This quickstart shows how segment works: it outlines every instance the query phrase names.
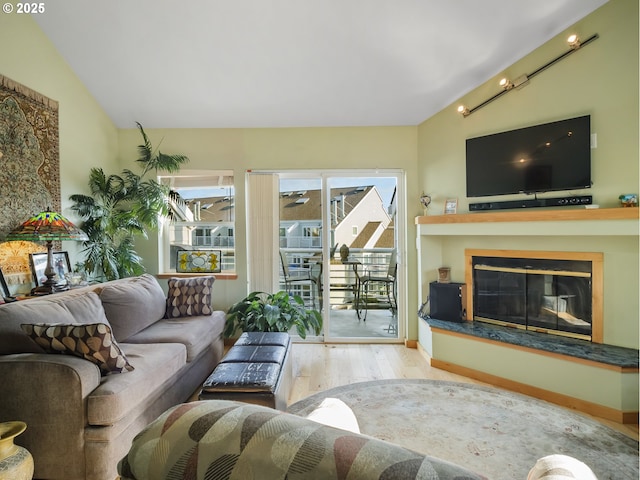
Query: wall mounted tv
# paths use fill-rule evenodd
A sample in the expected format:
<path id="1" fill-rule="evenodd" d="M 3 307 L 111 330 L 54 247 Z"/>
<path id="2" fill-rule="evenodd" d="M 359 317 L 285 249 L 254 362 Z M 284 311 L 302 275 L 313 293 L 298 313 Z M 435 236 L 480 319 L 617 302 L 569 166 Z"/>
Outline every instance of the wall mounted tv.
<path id="1" fill-rule="evenodd" d="M 590 115 L 584 116 L 468 139 L 466 141 L 466 175 L 467 197 L 476 197 L 524 193 L 528 194 L 552 191 L 582 189 L 591 187 Z"/>

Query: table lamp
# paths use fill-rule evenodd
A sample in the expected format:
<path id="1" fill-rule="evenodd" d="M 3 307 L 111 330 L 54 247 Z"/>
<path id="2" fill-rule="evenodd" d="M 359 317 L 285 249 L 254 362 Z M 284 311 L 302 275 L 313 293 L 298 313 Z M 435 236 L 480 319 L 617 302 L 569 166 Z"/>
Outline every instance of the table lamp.
<path id="1" fill-rule="evenodd" d="M 59 213 L 48 211 L 44 211 L 30 218 L 17 228 L 10 232 L 7 236 L 7 240 L 24 240 L 40 242 L 46 242 L 47 248 L 47 264 L 44 273 L 48 279 L 41 285 L 35 288 L 31 291 L 31 295 L 46 295 L 64 289 L 58 286 L 58 282 L 55 279 L 55 271 L 53 266 L 52 241 L 69 240 L 84 241 L 88 240 L 88 236 L 81 230 Z"/>

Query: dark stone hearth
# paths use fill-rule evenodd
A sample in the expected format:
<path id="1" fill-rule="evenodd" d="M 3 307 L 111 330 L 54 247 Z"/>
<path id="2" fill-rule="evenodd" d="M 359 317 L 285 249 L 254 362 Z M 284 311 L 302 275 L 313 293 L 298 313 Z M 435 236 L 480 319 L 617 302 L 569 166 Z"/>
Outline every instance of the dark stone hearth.
<path id="1" fill-rule="evenodd" d="M 624 368 L 639 368 L 639 350 L 610 345 L 593 343 L 588 341 L 536 332 L 472 321 L 458 323 L 428 318 L 422 318 L 432 327 L 504 343 L 560 354 Z"/>

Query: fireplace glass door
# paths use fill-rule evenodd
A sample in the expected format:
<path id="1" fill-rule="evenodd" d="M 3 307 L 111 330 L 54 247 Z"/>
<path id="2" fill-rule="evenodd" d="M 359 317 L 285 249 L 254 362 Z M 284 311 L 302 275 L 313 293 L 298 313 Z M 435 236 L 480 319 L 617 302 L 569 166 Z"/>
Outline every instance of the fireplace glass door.
<path id="1" fill-rule="evenodd" d="M 474 320 L 482 321 L 532 330 L 590 339 L 592 330 L 591 262 L 585 261 L 546 260 L 488 257 L 473 257 L 473 308 Z"/>

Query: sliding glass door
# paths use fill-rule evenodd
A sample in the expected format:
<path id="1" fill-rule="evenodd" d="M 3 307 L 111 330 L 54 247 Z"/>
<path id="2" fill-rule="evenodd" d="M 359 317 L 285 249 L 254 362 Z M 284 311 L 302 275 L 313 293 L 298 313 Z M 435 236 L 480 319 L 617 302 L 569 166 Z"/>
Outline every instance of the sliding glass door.
<path id="1" fill-rule="evenodd" d="M 301 296 L 307 305 L 322 311 L 324 323 L 324 340 L 347 342 L 396 341 L 400 338 L 403 314 L 404 270 L 402 263 L 405 225 L 403 212 L 403 177 L 400 171 L 372 171 L 361 170 L 345 172 L 279 172 L 279 287 Z"/>

